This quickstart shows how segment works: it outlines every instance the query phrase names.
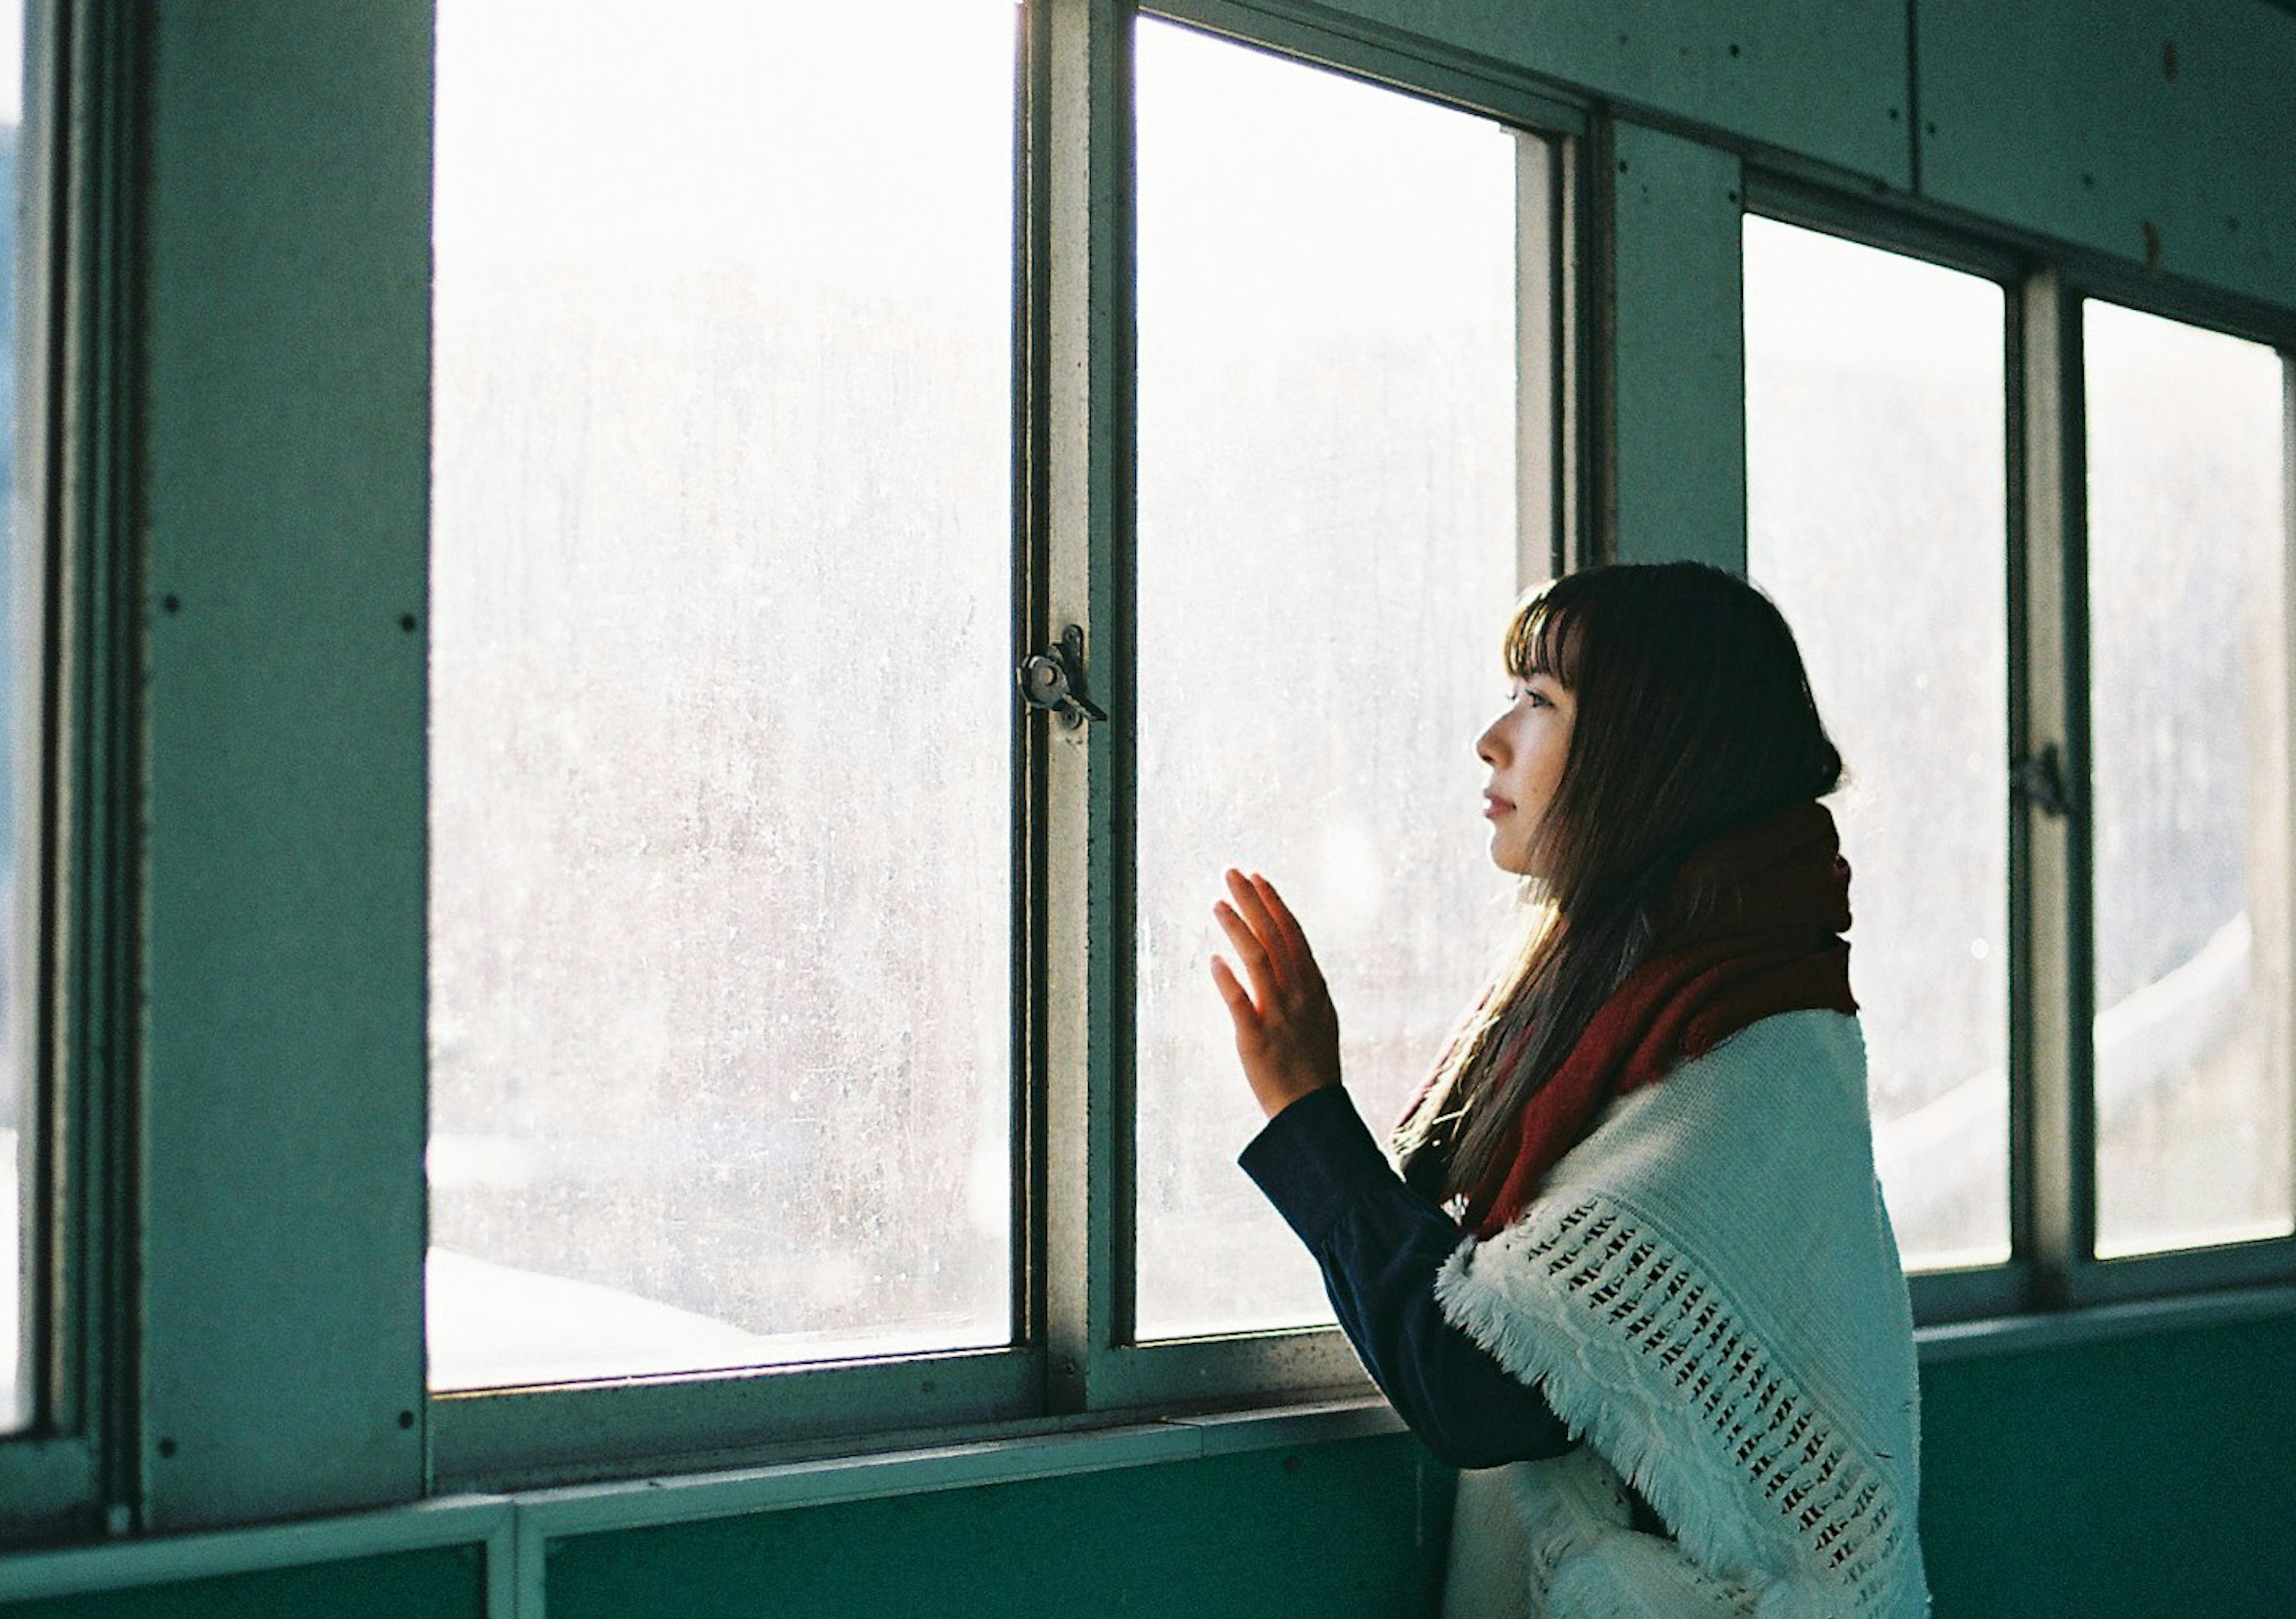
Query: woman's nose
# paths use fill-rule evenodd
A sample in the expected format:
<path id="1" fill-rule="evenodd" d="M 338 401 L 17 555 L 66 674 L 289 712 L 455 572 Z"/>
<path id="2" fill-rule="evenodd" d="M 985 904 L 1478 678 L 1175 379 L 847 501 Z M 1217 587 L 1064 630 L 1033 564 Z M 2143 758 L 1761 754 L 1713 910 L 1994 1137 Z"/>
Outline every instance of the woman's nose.
<path id="1" fill-rule="evenodd" d="M 1480 761 L 1493 769 L 1500 767 L 1503 756 L 1502 744 L 1503 740 L 1502 732 L 1504 718 L 1492 723 L 1476 740 L 1475 752 Z"/>

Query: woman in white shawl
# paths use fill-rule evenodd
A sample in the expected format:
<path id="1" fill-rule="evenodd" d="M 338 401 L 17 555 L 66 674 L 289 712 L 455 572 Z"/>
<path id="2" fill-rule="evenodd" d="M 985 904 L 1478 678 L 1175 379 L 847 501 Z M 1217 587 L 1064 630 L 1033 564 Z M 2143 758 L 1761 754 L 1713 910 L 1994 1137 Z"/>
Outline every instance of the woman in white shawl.
<path id="1" fill-rule="evenodd" d="M 1212 963 L 1250 1089 L 1269 1119 L 1242 1162 L 1318 1258 L 1342 1327 L 1382 1390 L 1441 1459 L 1464 1468 L 1445 1607 L 1450 1618 L 1736 1615 L 1765 1619 L 1914 1619 L 1928 1607 L 1915 1521 L 1918 1484 L 1915 1368 L 1904 1280 L 1873 1172 L 1862 1044 L 1848 981 L 1849 873 L 1821 804 L 1841 773 L 1783 617 L 1751 585 L 1701 564 L 1601 568 L 1555 580 L 1517 607 L 1504 643 L 1511 702 L 1479 740 L 1494 861 L 1523 879 L 1530 926 L 1474 1005 L 1395 1132 L 1402 1173 L 1390 1169 L 1340 1084 L 1337 1017 L 1300 925 L 1267 879 L 1231 871 L 1218 915 L 1237 961 Z"/>

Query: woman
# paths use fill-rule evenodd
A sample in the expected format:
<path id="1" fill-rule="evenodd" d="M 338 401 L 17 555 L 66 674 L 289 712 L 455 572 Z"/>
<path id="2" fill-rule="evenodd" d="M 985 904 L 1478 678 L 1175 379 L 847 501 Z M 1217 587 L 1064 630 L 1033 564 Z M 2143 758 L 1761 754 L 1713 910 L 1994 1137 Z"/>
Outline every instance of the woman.
<path id="1" fill-rule="evenodd" d="M 1897 1619 L 1927 1611 L 1918 1541 L 1915 1359 L 1900 1263 L 1874 1178 L 1861 1037 L 1847 977 L 1848 878 L 1822 798 L 1841 774 L 1787 626 L 1759 591 L 1710 567 L 1603 567 L 1555 580 L 1517 607 L 1505 641 L 1512 702 L 1480 740 L 1494 862 L 1523 878 L 1531 926 L 1466 1018 L 1395 1133 L 1402 1175 L 1391 1171 L 1340 1086 L 1338 1020 L 1301 928 L 1270 883 L 1231 871 L 1218 916 L 1242 970 L 1213 960 L 1247 1079 L 1269 1121 L 1242 1162 L 1320 1261 L 1341 1325 L 1382 1390 L 1437 1453 L 1463 1472 L 1446 1614 Z"/>

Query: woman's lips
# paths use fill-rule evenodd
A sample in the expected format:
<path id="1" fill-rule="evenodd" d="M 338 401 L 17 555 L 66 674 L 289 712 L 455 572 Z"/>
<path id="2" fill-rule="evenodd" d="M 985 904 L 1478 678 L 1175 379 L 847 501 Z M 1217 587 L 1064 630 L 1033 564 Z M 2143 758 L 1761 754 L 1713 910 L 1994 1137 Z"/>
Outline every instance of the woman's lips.
<path id="1" fill-rule="evenodd" d="M 1487 791 L 1483 796 L 1485 807 L 1483 813 L 1487 818 L 1496 818 L 1513 811 L 1515 806 L 1513 803 L 1494 793 Z"/>

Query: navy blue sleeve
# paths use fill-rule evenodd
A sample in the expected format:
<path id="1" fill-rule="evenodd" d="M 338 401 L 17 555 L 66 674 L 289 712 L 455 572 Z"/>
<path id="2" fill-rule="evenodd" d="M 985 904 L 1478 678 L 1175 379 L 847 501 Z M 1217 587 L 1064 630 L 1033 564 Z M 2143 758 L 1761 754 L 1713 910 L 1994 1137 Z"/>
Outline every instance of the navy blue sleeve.
<path id="1" fill-rule="evenodd" d="M 1341 1086 L 1313 1092 L 1283 1108 L 1246 1149 L 1239 1161 L 1317 1259 L 1341 1328 L 1381 1390 L 1438 1458 L 1452 1467 L 1476 1468 L 1560 1456 L 1574 1441 L 1538 1389 L 1513 1379 L 1489 1353 L 1443 1316 L 1433 1294 L 1437 1274 L 1464 1238 L 1458 1226 L 1439 1208 L 1406 1186 L 1387 1163 Z"/>

